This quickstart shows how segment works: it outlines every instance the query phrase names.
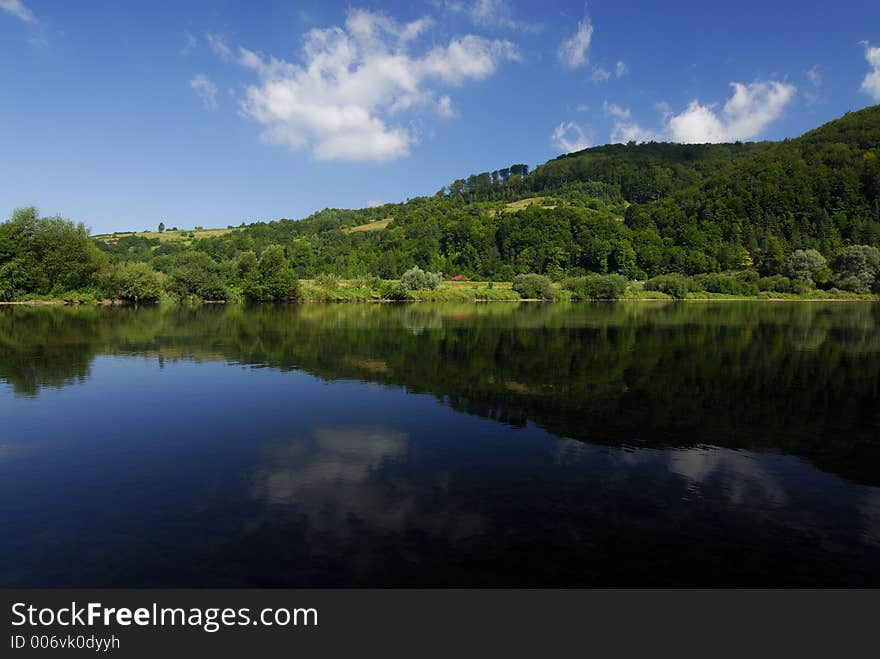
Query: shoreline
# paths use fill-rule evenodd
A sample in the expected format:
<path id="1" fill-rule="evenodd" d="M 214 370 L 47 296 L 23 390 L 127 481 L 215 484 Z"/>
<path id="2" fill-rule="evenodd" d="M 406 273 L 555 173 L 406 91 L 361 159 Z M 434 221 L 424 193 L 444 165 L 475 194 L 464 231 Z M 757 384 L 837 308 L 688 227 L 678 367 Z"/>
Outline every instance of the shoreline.
<path id="1" fill-rule="evenodd" d="M 770 303 L 791 302 L 880 302 L 880 296 L 862 296 L 854 295 L 843 297 L 758 297 L 736 296 L 714 297 L 691 297 L 680 299 L 669 297 L 628 297 L 612 299 L 595 300 L 586 298 L 556 299 L 521 298 L 494 298 L 412 299 L 404 300 L 365 298 L 329 299 L 323 298 L 307 298 L 293 302 L 281 303 L 274 302 L 248 303 L 239 301 L 205 300 L 193 302 L 177 301 L 168 299 L 155 303 L 139 305 L 116 300 L 100 300 L 92 302 L 71 301 L 62 299 L 44 300 L 0 301 L 0 307 L 78 307 L 82 306 L 99 307 L 176 306 L 222 305 L 237 306 L 273 306 L 281 304 L 414 304 L 471 303 L 475 304 L 498 303 L 540 303 L 544 304 L 567 303 L 675 302 L 688 303 L 733 302 L 766 302 Z"/>

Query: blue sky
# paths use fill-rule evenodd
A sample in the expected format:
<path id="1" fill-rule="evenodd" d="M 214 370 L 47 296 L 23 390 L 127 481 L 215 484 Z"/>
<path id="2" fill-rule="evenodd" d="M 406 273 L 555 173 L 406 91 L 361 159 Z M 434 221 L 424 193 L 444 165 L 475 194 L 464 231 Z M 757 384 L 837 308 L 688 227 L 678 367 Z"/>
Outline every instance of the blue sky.
<path id="1" fill-rule="evenodd" d="M 26 204 L 85 223 L 96 232 L 169 226 L 210 228 L 282 217 L 299 218 L 323 207 L 358 207 L 432 193 L 455 178 L 520 162 L 534 166 L 565 151 L 615 141 L 656 139 L 699 142 L 793 137 L 841 114 L 880 102 L 880 3 L 791 1 L 719 3 L 691 2 L 518 2 L 514 0 L 419 0 L 370 4 L 276 0 L 181 2 L 0 0 L 0 219 Z"/>

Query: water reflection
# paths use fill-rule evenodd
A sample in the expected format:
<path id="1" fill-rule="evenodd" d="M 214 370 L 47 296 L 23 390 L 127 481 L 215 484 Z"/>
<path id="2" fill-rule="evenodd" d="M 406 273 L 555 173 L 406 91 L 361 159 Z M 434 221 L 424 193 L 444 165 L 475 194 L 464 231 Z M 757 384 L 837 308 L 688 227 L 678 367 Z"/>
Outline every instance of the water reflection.
<path id="1" fill-rule="evenodd" d="M 377 305 L 180 309 L 3 309 L 0 318 L 0 585 L 232 586 L 373 585 L 880 585 L 880 304 L 651 304 L 575 305 Z"/>
<path id="2" fill-rule="evenodd" d="M 426 502 L 424 494 L 445 492 L 448 485 L 448 474 L 435 470 L 420 475 L 418 480 L 406 475 L 405 470 L 394 469 L 393 464 L 407 461 L 408 434 L 388 428 L 315 428 L 309 437 L 269 445 L 265 450 L 264 462 L 255 470 L 251 479 L 251 495 L 269 506 L 268 514 L 277 520 L 280 515 L 288 518 L 305 517 L 307 542 L 320 538 L 322 546 L 330 535 L 335 543 L 351 551 L 349 544 L 361 542 L 366 528 L 372 534 L 393 534 L 401 536 L 411 530 L 452 543 L 480 532 L 485 522 L 480 516 L 458 508 L 454 502 L 434 510 Z"/>

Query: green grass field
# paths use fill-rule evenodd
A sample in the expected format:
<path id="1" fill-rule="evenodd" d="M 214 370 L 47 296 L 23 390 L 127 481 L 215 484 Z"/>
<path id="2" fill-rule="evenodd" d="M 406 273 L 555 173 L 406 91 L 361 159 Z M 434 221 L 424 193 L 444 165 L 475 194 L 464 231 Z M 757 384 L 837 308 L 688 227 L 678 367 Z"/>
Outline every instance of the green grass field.
<path id="1" fill-rule="evenodd" d="M 343 233 L 348 233 L 371 232 L 384 230 L 394 219 L 389 217 L 382 220 L 377 220 L 364 224 L 348 228 L 342 230 Z"/>
<path id="2" fill-rule="evenodd" d="M 177 231 L 167 230 L 163 232 L 154 231 L 134 232 L 117 232 L 109 234 L 98 234 L 91 237 L 109 244 L 118 242 L 121 238 L 133 236 L 141 237 L 149 239 L 157 239 L 163 242 L 188 242 L 199 239 L 224 235 L 230 233 L 236 229 L 224 228 L 226 229 L 219 229 L 181 230 Z"/>

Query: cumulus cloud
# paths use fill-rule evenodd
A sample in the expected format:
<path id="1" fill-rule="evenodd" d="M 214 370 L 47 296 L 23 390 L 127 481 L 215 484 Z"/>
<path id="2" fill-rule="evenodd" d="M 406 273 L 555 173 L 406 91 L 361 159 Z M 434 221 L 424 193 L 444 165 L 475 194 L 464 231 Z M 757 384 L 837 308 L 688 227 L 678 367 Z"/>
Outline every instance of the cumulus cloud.
<path id="1" fill-rule="evenodd" d="M 212 110 L 217 108 L 217 102 L 216 98 L 218 90 L 217 86 L 212 82 L 205 75 L 200 73 L 190 80 L 190 86 L 200 98 L 205 108 Z"/>
<path id="2" fill-rule="evenodd" d="M 614 124 L 611 135 L 611 140 L 613 143 L 644 142 L 659 141 L 663 140 L 663 135 L 645 128 L 635 122 L 621 120 L 617 120 Z"/>
<path id="3" fill-rule="evenodd" d="M 574 35 L 563 41 L 558 50 L 558 55 L 561 63 L 566 67 L 570 69 L 575 69 L 583 66 L 588 62 L 587 53 L 591 42 L 593 31 L 593 24 L 586 18 L 579 22 L 577 30 Z"/>
<path id="4" fill-rule="evenodd" d="M 860 89 L 876 100 L 880 102 L 880 46 L 875 46 L 865 43 L 865 56 L 868 63 L 873 69 L 865 76 Z"/>
<path id="5" fill-rule="evenodd" d="M 627 65 L 622 61 L 617 61 L 615 68 L 615 75 L 619 78 L 626 74 L 627 70 Z"/>
<path id="6" fill-rule="evenodd" d="M 30 9 L 29 9 L 19 0 L 0 0 L 0 10 L 7 12 L 15 16 L 21 20 L 28 23 L 37 23 L 37 19 Z"/>
<path id="7" fill-rule="evenodd" d="M 552 145 L 564 153 L 569 153 L 579 151 L 588 148 L 590 144 L 582 127 L 572 122 L 562 122 L 557 126 L 552 135 Z"/>
<path id="8" fill-rule="evenodd" d="M 731 83 L 734 91 L 719 113 L 711 106 L 701 105 L 696 99 L 682 112 L 669 118 L 667 122 L 667 132 L 674 141 L 689 143 L 726 142 L 754 138 L 781 115 L 785 108 L 795 96 L 796 88 L 790 84 L 774 81 L 771 82 Z"/>
<path id="9" fill-rule="evenodd" d="M 243 113 L 263 126 L 263 139 L 294 149 L 308 149 L 320 160 L 385 161 L 406 156 L 417 138 L 406 127 L 390 124 L 401 112 L 421 106 L 434 106 L 441 115 L 452 113 L 452 99 L 444 95 L 437 100 L 439 84 L 453 87 L 492 76 L 503 61 L 519 59 L 516 47 L 507 40 L 493 40 L 473 35 L 452 38 L 446 45 L 436 45 L 418 55 L 413 54 L 414 44 L 431 23 L 427 18 L 402 24 L 382 14 L 361 10 L 351 10 L 344 26 L 312 30 L 305 35 L 301 65 L 239 48 L 238 63 L 258 74 L 259 83 L 247 87 L 242 105 Z"/>
<path id="10" fill-rule="evenodd" d="M 752 139 L 758 136 L 771 123 L 779 118 L 796 93 L 796 88 L 789 84 L 776 81 L 757 81 L 748 84 L 732 83 L 733 94 L 719 111 L 715 105 L 702 105 L 695 99 L 682 111 L 676 114 L 665 102 L 657 105 L 657 109 L 663 114 L 664 126 L 660 132 L 648 130 L 618 113 L 606 112 L 617 119 L 613 128 L 611 138 L 613 142 L 664 140 L 687 143 L 718 143 Z"/>

